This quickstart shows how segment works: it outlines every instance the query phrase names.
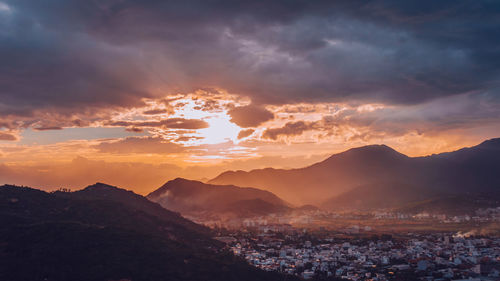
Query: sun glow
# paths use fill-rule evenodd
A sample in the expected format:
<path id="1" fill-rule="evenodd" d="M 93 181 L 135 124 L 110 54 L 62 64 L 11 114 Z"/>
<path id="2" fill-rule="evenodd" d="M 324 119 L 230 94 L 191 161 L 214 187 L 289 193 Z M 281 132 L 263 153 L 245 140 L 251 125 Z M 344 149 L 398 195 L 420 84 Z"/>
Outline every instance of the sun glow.
<path id="1" fill-rule="evenodd" d="M 203 142 L 207 144 L 214 144 L 229 141 L 237 142 L 237 136 L 240 130 L 238 126 L 231 122 L 230 121 L 230 117 L 224 114 L 220 114 L 204 119 L 204 120 L 209 123 L 209 128 L 199 130 L 200 136 L 204 138 Z"/>
<path id="2" fill-rule="evenodd" d="M 215 144 L 229 141 L 236 142 L 238 133 L 241 129 L 240 127 L 230 121 L 230 117 L 227 112 L 227 104 L 235 102 L 231 100 L 217 100 L 219 107 L 212 109 L 203 109 L 201 104 L 207 102 L 201 99 L 185 98 L 187 99 L 179 99 L 175 104 L 182 104 L 182 107 L 177 107 L 175 113 L 175 114 L 170 117 L 178 117 L 194 119 L 200 119 L 205 121 L 209 124 L 208 128 L 200 129 L 193 135 L 200 138 L 188 141 L 193 144 Z"/>

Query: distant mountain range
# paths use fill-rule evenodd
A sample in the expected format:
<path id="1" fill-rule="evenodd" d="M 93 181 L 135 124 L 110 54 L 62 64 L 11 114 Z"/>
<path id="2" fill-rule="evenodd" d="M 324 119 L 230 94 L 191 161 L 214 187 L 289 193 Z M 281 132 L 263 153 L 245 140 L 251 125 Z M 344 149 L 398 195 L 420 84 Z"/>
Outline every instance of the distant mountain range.
<path id="1" fill-rule="evenodd" d="M 287 170 L 267 168 L 249 171 L 227 171 L 208 182 L 212 184 L 226 184 L 250 186 L 267 190 L 294 204 L 313 204 L 329 209 L 347 208 L 358 209 L 389 208 L 401 208 L 408 204 L 454 195 L 463 195 L 469 198 L 481 198 L 485 196 L 494 201 L 500 198 L 500 138 L 486 141 L 476 146 L 451 152 L 422 157 L 408 157 L 385 145 L 373 145 L 355 148 L 334 155 L 323 161 L 304 168 Z"/>
<path id="2" fill-rule="evenodd" d="M 0 187 L 0 258 L 0 280 L 136 280 L 296 280 L 290 276 L 285 277 L 277 273 L 267 272 L 255 268 L 224 250 L 222 243 L 212 239 L 210 230 L 183 218 L 177 213 L 169 211 L 139 195 L 129 191 L 98 183 L 78 192 L 59 192 L 49 193 L 34 189 L 7 185 Z"/>
<path id="3" fill-rule="evenodd" d="M 272 213 L 286 212 L 290 210 L 289 204 L 270 192 L 254 188 L 246 187 L 240 187 L 232 185 L 211 185 L 196 181 L 177 178 L 166 183 L 161 187 L 148 195 L 147 198 L 152 201 L 158 203 L 164 207 L 181 213 L 184 215 L 198 215 L 202 214 L 223 216 L 228 217 L 248 217 L 266 215 Z"/>

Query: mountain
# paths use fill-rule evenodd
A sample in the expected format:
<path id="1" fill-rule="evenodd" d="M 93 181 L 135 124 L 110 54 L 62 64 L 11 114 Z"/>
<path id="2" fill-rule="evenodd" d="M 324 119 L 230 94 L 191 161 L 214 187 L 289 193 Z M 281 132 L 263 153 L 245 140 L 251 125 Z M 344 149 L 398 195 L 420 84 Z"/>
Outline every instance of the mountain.
<path id="1" fill-rule="evenodd" d="M 246 187 L 240 187 L 232 185 L 211 185 L 196 181 L 177 178 L 166 183 L 161 187 L 148 195 L 147 198 L 152 201 L 158 203 L 164 207 L 181 213 L 184 215 L 190 215 L 202 213 L 237 217 L 247 217 L 264 215 L 279 212 L 284 212 L 290 209 L 284 201 L 270 192 L 254 188 Z"/>
<path id="2" fill-rule="evenodd" d="M 77 192 L 60 192 L 48 193 L 35 189 L 6 185 L 0 187 L 0 258 L 0 280 L 158 280 L 284 280 L 285 276 L 259 270 L 224 250 L 224 245 L 210 237 L 210 230 L 185 219 L 178 214 L 167 210 L 141 196 L 125 190 L 102 184 L 97 184 Z"/>
<path id="3" fill-rule="evenodd" d="M 179 213 L 173 212 L 164 208 L 158 204 L 152 204 L 151 201 L 143 196 L 134 193 L 134 192 L 101 183 L 96 183 L 85 188 L 85 189 L 69 193 L 67 192 L 55 192 L 55 194 L 64 197 L 68 197 L 76 199 L 98 201 L 110 201 L 122 204 L 126 206 L 131 210 L 138 212 L 142 212 L 156 217 L 167 223 L 174 223 L 190 230 L 206 233 L 209 232 L 207 228 L 186 219 L 182 217 Z"/>
<path id="4" fill-rule="evenodd" d="M 304 168 L 287 170 L 270 168 L 255 170 L 249 172 L 239 171 L 227 171 L 208 182 L 212 184 L 223 184 L 246 185 L 271 191 L 287 201 L 297 204 L 320 204 L 326 199 L 355 187 L 379 181 L 386 181 L 396 173 L 405 174 L 412 159 L 384 145 L 371 145 L 363 147 L 352 149 L 332 156 L 321 162 Z"/>
<path id="5" fill-rule="evenodd" d="M 419 158 L 434 170 L 433 178 L 432 179 L 437 187 L 443 187 L 448 190 L 465 193 L 486 193 L 494 196 L 498 196 L 500 192 L 500 177 L 498 177 L 500 170 L 500 138 L 485 141 L 477 146 L 468 148 L 464 148 L 454 152 L 445 153 Z"/>
<path id="6" fill-rule="evenodd" d="M 325 201 L 321 206 L 326 209 L 342 210 L 346 211 L 353 210 L 359 210 L 364 211 L 374 209 L 381 209 L 402 207 L 412 202 L 425 200 L 429 198 L 440 196 L 440 194 L 434 190 L 426 188 L 420 188 L 410 184 L 394 182 L 379 182 L 381 183 L 376 183 L 359 186 Z"/>
<path id="7" fill-rule="evenodd" d="M 500 197 L 500 153 L 500 139 L 492 139 L 470 148 L 423 157 L 409 157 L 400 153 L 385 145 L 373 145 L 355 148 L 334 155 L 323 161 L 304 168 L 287 170 L 270 168 L 249 171 L 226 171 L 210 181 L 211 184 L 221 184 L 248 185 L 271 191 L 285 200 L 297 204 L 315 204 L 336 209 L 338 205 L 360 204 L 370 208 L 381 207 L 400 206 L 411 201 L 419 201 L 446 194 L 487 194 L 494 197 Z"/>

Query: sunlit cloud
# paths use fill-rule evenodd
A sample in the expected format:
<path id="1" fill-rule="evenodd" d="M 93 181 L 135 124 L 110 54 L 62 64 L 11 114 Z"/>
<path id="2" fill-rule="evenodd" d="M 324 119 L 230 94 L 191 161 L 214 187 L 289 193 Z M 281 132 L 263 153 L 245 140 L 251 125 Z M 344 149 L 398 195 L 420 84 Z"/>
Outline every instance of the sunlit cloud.
<path id="1" fill-rule="evenodd" d="M 18 136 L 17 136 L 14 134 L 8 132 L 4 132 L 0 131 L 0 141 L 14 141 L 18 140 Z"/>
<path id="2" fill-rule="evenodd" d="M 237 138 L 240 139 L 245 138 L 252 135 L 255 131 L 254 129 L 247 129 L 245 130 L 241 130 L 238 134 Z"/>

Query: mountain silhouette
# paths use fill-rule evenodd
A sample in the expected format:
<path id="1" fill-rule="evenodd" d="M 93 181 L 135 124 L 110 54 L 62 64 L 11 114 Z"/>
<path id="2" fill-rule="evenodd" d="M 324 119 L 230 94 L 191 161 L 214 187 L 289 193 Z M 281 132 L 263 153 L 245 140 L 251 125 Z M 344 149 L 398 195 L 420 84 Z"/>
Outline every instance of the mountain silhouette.
<path id="1" fill-rule="evenodd" d="M 185 219 L 177 213 L 169 211 L 139 195 L 129 191 L 99 183 L 81 191 L 73 192 L 57 192 L 49 193 L 34 189 L 7 185 L 0 187 L 0 255 L 2 259 L 0 266 L 0 280 L 56 280 L 229 280 L 285 280 L 281 274 L 262 271 L 249 265 L 243 260 L 225 251 L 222 243 L 211 238 L 210 230 Z M 286 280 L 295 280 L 292 276 Z"/>
<path id="2" fill-rule="evenodd" d="M 487 194 L 495 198 L 500 196 L 500 143 L 500 139 L 491 139 L 473 147 L 465 148 L 452 152 L 437 154 L 424 157 L 408 157 L 385 145 L 372 145 L 351 149 L 334 155 L 323 161 L 304 168 L 287 170 L 267 168 L 249 171 L 226 171 L 208 182 L 214 184 L 228 184 L 252 186 L 270 191 L 291 203 L 320 205 L 324 207 L 335 208 L 352 204 L 374 207 L 383 207 L 400 206 L 410 202 L 446 195 L 461 194 L 478 195 Z"/>
<path id="3" fill-rule="evenodd" d="M 185 215 L 204 213 L 212 214 L 225 215 L 237 217 L 247 217 L 264 215 L 272 213 L 287 211 L 289 208 L 285 202 L 271 192 L 249 187 L 240 187 L 232 185 L 211 185 L 196 181 L 179 178 L 166 182 L 162 187 L 147 195 L 147 199 L 158 203 L 164 207 L 181 213 Z"/>

